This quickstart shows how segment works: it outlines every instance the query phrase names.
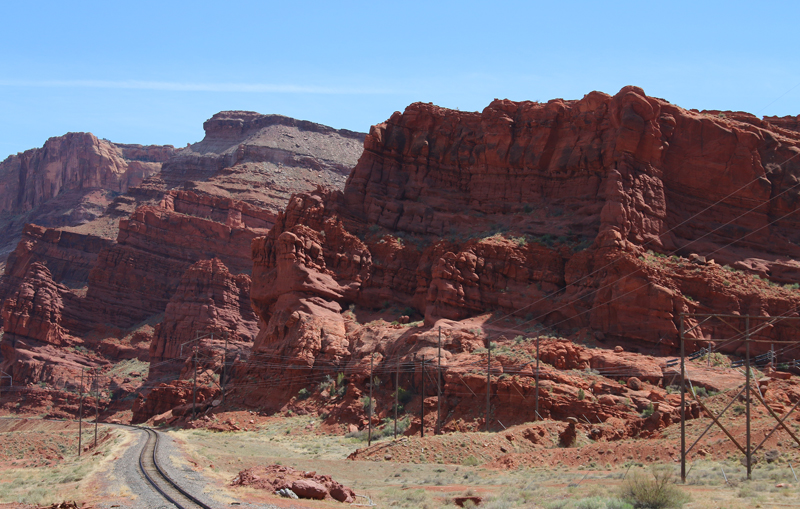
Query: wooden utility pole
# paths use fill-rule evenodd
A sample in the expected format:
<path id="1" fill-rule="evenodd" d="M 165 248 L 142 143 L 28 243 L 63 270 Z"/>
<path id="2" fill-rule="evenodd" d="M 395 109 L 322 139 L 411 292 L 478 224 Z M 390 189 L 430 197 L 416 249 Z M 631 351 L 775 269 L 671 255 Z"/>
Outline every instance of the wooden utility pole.
<path id="1" fill-rule="evenodd" d="M 435 431 L 435 434 L 441 434 L 441 396 L 442 398 L 441 389 L 441 326 L 439 327 L 438 342 L 438 358 L 437 381 L 437 419 Z"/>
<path id="2" fill-rule="evenodd" d="M 396 370 L 395 387 L 396 387 L 395 394 L 394 421 L 394 437 L 396 440 L 397 434 L 397 423 L 398 415 L 399 393 L 400 388 L 399 385 L 399 377 L 400 359 L 398 355 L 396 366 Z"/>
<path id="3" fill-rule="evenodd" d="M 486 398 L 485 431 L 489 432 L 490 416 L 490 405 L 491 383 L 491 377 L 490 373 L 491 365 L 491 341 L 487 337 L 487 381 Z"/>
<path id="4" fill-rule="evenodd" d="M 684 334 L 685 328 L 685 317 L 683 313 L 680 314 L 680 347 L 681 359 L 680 368 L 681 374 L 680 378 L 681 382 L 681 480 L 684 484 L 686 480 L 686 451 L 685 428 L 685 420 L 686 416 L 685 401 L 685 338 Z"/>
<path id="5" fill-rule="evenodd" d="M 224 402 L 225 398 L 225 389 L 226 367 L 227 358 L 228 338 L 229 334 L 228 331 L 224 331 L 225 339 L 225 348 L 223 352 L 223 364 L 222 369 L 221 388 L 222 394 L 221 401 Z"/>
<path id="6" fill-rule="evenodd" d="M 535 413 L 534 420 L 538 420 L 539 416 L 539 371 L 540 363 L 539 351 L 540 339 L 537 335 L 536 342 L 536 362 L 535 385 Z"/>
<path id="7" fill-rule="evenodd" d="M 79 412 L 79 426 L 78 449 L 78 456 L 80 456 L 82 451 L 82 421 L 83 399 L 83 395 L 84 373 L 85 369 L 83 367 L 81 370 L 80 395 Z"/>
<path id="8" fill-rule="evenodd" d="M 424 437 L 424 410 L 425 388 L 425 359 L 423 356 L 422 361 L 422 390 L 420 412 L 420 419 L 421 423 L 420 432 L 420 437 Z"/>
<path id="9" fill-rule="evenodd" d="M 750 344 L 750 318 L 748 314 L 745 319 L 746 335 L 746 420 L 746 459 L 747 479 L 751 480 L 752 468 L 751 435 L 751 390 L 750 386 L 751 382 Z"/>
<path id="10" fill-rule="evenodd" d="M 775 370 L 776 366 L 775 357 L 774 344 L 770 344 L 770 366 L 772 370 Z"/>
<path id="11" fill-rule="evenodd" d="M 371 355 L 370 362 L 369 394 L 368 411 L 368 447 L 371 446 L 372 418 L 372 409 L 373 387 L 373 381 L 374 351 Z"/>
<path id="12" fill-rule="evenodd" d="M 196 399 L 197 377 L 197 344 L 194 345 L 193 360 L 194 369 L 193 386 L 193 391 L 192 414 L 192 420 L 196 419 Z"/>
<path id="13" fill-rule="evenodd" d="M 99 376 L 96 368 L 95 367 L 94 376 L 95 398 L 95 416 L 94 439 L 94 447 L 96 450 L 97 444 L 98 431 L 99 409 Z"/>

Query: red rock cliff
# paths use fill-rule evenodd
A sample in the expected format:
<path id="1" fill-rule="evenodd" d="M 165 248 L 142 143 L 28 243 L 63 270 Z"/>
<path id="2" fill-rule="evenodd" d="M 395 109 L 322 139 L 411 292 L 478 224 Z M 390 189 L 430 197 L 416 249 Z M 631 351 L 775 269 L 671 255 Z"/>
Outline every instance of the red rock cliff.
<path id="1" fill-rule="evenodd" d="M 219 258 L 234 274 L 249 273 L 251 268 L 248 248 L 253 238 L 267 230 L 247 227 L 248 223 L 264 227 L 270 223 L 271 214 L 264 214 L 225 198 L 204 196 L 189 192 L 172 193 L 158 206 L 140 206 L 129 219 L 120 221 L 120 231 L 117 243 L 99 253 L 97 262 L 90 272 L 86 304 L 96 319 L 124 327 L 128 327 L 152 315 L 163 312 L 178 286 L 182 276 L 193 263 L 204 259 Z M 175 209 L 207 215 L 208 219 L 176 211 Z M 214 216 L 225 213 L 225 223 L 215 221 Z"/>
<path id="2" fill-rule="evenodd" d="M 750 284 L 746 273 L 731 273 L 712 262 L 698 267 L 684 258 L 667 259 L 645 251 L 697 253 L 785 282 L 800 281 L 797 209 L 800 136 L 764 123 L 688 111 L 628 86 L 614 96 L 594 92 L 578 101 L 555 100 L 545 103 L 494 101 L 481 113 L 457 112 L 418 102 L 372 130 L 365 140 L 365 150 L 342 193 L 323 191 L 295 196 L 268 235 L 253 242 L 253 305 L 264 323 L 253 347 L 253 358 L 288 357 L 281 368 L 242 370 L 242 377 L 291 377 L 294 365 L 311 366 L 356 362 L 367 351 L 349 334 L 341 310 L 351 303 L 375 309 L 386 301 L 414 307 L 431 324 L 440 318 L 459 320 L 491 310 L 514 314 L 523 326 L 549 326 L 561 331 L 587 330 L 595 336 L 670 353 L 677 343 L 679 313 L 698 310 L 776 315 L 791 313 L 800 303 L 797 292 L 761 281 Z M 770 331 L 777 338 L 798 339 L 790 326 Z M 702 327 L 692 332 L 699 338 L 716 332 Z"/>
<path id="3" fill-rule="evenodd" d="M 137 185 L 145 178 L 160 171 L 161 163 L 174 154 L 172 147 L 153 146 L 117 145 L 105 140 L 100 140 L 90 133 L 70 133 L 60 137 L 50 138 L 41 149 L 33 149 L 9 157 L 0 164 L 0 212 L 18 212 L 30 210 L 67 190 L 77 190 L 95 188 L 124 193 L 129 187 Z"/>
<path id="4" fill-rule="evenodd" d="M 233 275 L 220 260 L 215 258 L 211 260 L 202 260 L 192 265 L 183 276 L 177 289 L 166 307 L 164 320 L 157 327 L 150 349 L 150 357 L 153 362 L 179 358 L 180 344 L 196 339 L 196 332 L 228 332 L 229 347 L 239 351 L 241 344 L 251 344 L 258 329 L 257 322 L 249 301 L 250 287 L 250 276 L 243 274 Z M 182 357 L 179 364 L 183 364 Z M 151 377 L 155 376 L 151 370 Z"/>

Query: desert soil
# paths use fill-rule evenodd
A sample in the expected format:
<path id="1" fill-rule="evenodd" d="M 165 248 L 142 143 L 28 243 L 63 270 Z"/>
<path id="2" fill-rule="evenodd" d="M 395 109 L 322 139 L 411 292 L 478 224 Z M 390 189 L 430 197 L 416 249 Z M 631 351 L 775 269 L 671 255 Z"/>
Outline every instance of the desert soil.
<path id="1" fill-rule="evenodd" d="M 164 454 L 176 476 L 202 489 L 215 505 L 222 507 L 238 501 L 244 507 L 282 507 L 313 508 L 342 506 L 336 501 L 291 501 L 248 487 L 230 486 L 241 470 L 260 465 L 278 464 L 329 475 L 362 496 L 356 503 L 375 503 L 379 507 L 434 508 L 452 504 L 453 496 L 481 496 L 481 507 L 542 507 L 547 508 L 604 507 L 633 475 L 648 475 L 652 464 L 667 466 L 678 475 L 679 424 L 664 430 L 662 438 L 594 443 L 581 439 L 574 448 L 548 444 L 532 452 L 510 442 L 509 435 L 520 441 L 529 427 L 558 427 L 547 422 L 517 426 L 500 433 L 451 433 L 439 436 L 383 438 L 368 448 L 364 441 L 330 429 L 316 416 L 266 416 L 242 410 L 218 415 L 216 419 L 234 422 L 244 431 L 221 432 L 208 429 L 164 430 L 169 439 Z M 138 452 L 138 433 L 100 426 L 100 446 L 76 458 L 77 423 L 29 419 L 0 419 L 0 501 L 10 507 L 31 507 L 17 502 L 42 505 L 73 499 L 100 508 L 136 499 L 136 485 L 120 471 Z M 800 490 L 791 470 L 800 466 L 800 450 L 783 430 L 774 434 L 765 447 L 773 458 L 769 463 L 762 452 L 749 482 L 734 448 L 714 426 L 689 457 L 687 484 L 681 488 L 692 497 L 686 508 L 800 507 Z M 764 412 L 755 411 L 754 443 L 760 442 L 772 425 Z M 690 445 L 711 421 L 705 417 L 690 422 L 687 441 Z M 721 421 L 738 438 L 740 419 L 733 415 Z M 725 405 L 724 393 L 709 399 L 709 406 Z M 93 428 L 86 428 L 83 444 L 92 444 Z M 796 429 L 798 424 L 792 420 L 789 428 Z"/>

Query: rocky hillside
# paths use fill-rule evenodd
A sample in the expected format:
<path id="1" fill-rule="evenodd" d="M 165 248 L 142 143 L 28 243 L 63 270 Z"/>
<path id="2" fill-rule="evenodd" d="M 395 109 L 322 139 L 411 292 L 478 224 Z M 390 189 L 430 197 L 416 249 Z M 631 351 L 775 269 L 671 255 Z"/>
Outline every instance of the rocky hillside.
<path id="1" fill-rule="evenodd" d="M 81 248 L 79 227 L 66 232 L 28 227 L 7 268 L 2 370 L 13 370 L 15 379 L 55 382 L 73 372 L 62 365 L 101 365 L 133 352 L 150 363 L 146 382 L 114 393 L 131 403 L 134 421 L 179 422 L 190 414 L 191 378 L 200 381 L 199 410 L 205 414 L 230 405 L 268 411 L 317 412 L 331 425 L 367 426 L 368 388 L 372 383 L 378 403 L 375 424 L 388 417 L 402 387 L 411 430 L 436 425 L 415 412 L 442 406 L 442 428 L 453 431 L 512 425 L 540 418 L 598 422 L 596 440 L 652 436 L 679 417 L 671 386 L 677 373 L 665 361 L 677 351 L 681 312 L 704 312 L 781 316 L 796 314 L 800 303 L 800 242 L 797 219 L 800 136 L 789 119 L 761 119 L 742 112 L 689 111 L 628 86 L 613 96 L 594 91 L 578 101 L 522 102 L 496 100 L 478 114 L 416 103 L 372 128 L 355 156 L 357 135 L 275 117 L 225 111 L 206 122 L 206 138 L 165 162 L 161 171 L 109 206 L 109 217 L 121 217 L 115 242 L 95 236 Z M 741 380 L 726 358 L 718 372 L 690 368 L 694 386 L 715 390 L 735 387 Z M 690 352 L 726 334 L 718 323 L 689 321 Z M 759 338 L 799 342 L 797 329 L 778 321 L 758 331 Z M 201 330 L 217 334 L 201 343 L 197 371 L 182 346 Z M 742 341 L 717 344 L 718 354 L 741 356 Z M 575 422 L 563 428 L 563 444 L 573 443 Z M 58 360 L 57 352 L 65 347 L 81 354 Z M 534 369 L 536 347 L 541 347 L 541 369 Z M 358 160 L 341 187 L 344 168 Z M 442 396 L 436 396 L 440 361 Z M 699 406 L 692 404 L 689 415 L 700 416 Z M 487 391 L 493 409 L 484 411 Z M 231 343 L 223 355 L 224 332 Z"/>
<path id="2" fill-rule="evenodd" d="M 0 258 L 4 259 L 17 243 L 21 231 L 26 223 L 35 223 L 45 227 L 74 226 L 93 220 L 102 215 L 115 196 L 141 184 L 143 180 L 159 172 L 162 164 L 176 153 L 172 146 L 149 146 L 116 144 L 96 137 L 90 133 L 71 133 L 49 139 L 42 148 L 30 150 L 10 156 L 0 164 L 0 231 L 2 235 L 0 242 Z"/>
<path id="3" fill-rule="evenodd" d="M 80 224 L 59 228 L 28 224 L 8 258 L 5 273 L 0 281 L 4 334 L 0 347 L 0 367 L 20 382 L 57 381 L 75 378 L 74 362 L 93 367 L 118 361 L 120 352 L 136 351 L 137 356 L 147 361 L 149 351 L 156 361 L 175 356 L 178 343 L 205 329 L 231 332 L 231 342 L 249 345 L 257 327 L 249 300 L 251 240 L 268 232 L 292 193 L 312 190 L 321 185 L 341 188 L 349 168 L 361 154 L 364 135 L 279 116 L 242 112 L 222 112 L 205 123 L 206 135 L 203 141 L 167 155 L 145 175 L 118 182 L 113 200 L 95 204 L 101 209 L 95 217 L 84 217 Z M 123 159 L 114 159 L 113 145 L 87 134 L 65 136 L 97 142 L 102 157 L 91 159 L 57 147 L 53 140 L 48 141 L 46 156 L 25 156 L 24 161 L 50 158 L 50 163 L 19 163 L 15 168 L 30 172 L 31 188 L 53 179 L 55 167 L 63 170 L 60 187 L 47 183 L 50 195 L 35 195 L 26 202 L 8 201 L 8 216 L 41 203 L 49 207 L 66 194 L 62 180 L 72 183 L 73 175 L 83 175 L 84 186 L 111 181 L 110 175 L 122 175 Z M 87 354 L 70 364 L 63 363 L 53 348 L 67 346 Z M 145 158 L 144 148 L 119 147 L 121 156 Z M 131 341 L 149 341 L 156 338 L 147 349 L 132 348 Z"/>
<path id="4" fill-rule="evenodd" d="M 365 151 L 342 191 L 321 191 L 295 196 L 268 235 L 253 242 L 252 301 L 262 324 L 249 363 L 237 371 L 243 401 L 278 409 L 293 401 L 299 389 L 311 387 L 312 373 L 348 372 L 362 395 L 369 354 L 376 354 L 377 369 L 390 374 L 394 363 L 403 362 L 405 382 L 420 390 L 422 359 L 437 359 L 438 326 L 443 327 L 444 377 L 452 395 L 445 405 L 480 406 L 480 378 L 467 383 L 475 399 L 464 394 L 463 383 L 486 358 L 474 355 L 491 341 L 507 353 L 496 360 L 498 373 L 518 373 L 531 360 L 531 338 L 543 333 L 659 355 L 676 355 L 680 313 L 715 312 L 777 316 L 797 313 L 800 246 L 797 219 L 800 134 L 743 113 L 702 113 L 683 109 L 628 86 L 614 96 L 594 92 L 578 101 L 553 100 L 547 103 L 495 101 L 480 113 L 459 112 L 417 102 L 373 128 L 365 141 Z M 555 366 L 608 369 L 663 385 L 661 364 L 650 375 L 644 357 L 622 369 L 620 358 L 590 351 L 554 359 Z M 347 310 L 376 310 L 405 309 L 406 320 L 425 317 L 419 328 L 365 325 Z M 690 351 L 725 333 L 708 323 L 692 329 Z M 799 341 L 798 333 L 789 323 L 778 323 L 762 334 L 776 340 Z M 722 353 L 741 354 L 741 341 L 722 345 Z M 530 377 L 516 391 L 530 397 Z M 761 343 L 753 351 L 762 352 L 770 347 Z M 591 420 L 598 412 L 585 410 Z"/>

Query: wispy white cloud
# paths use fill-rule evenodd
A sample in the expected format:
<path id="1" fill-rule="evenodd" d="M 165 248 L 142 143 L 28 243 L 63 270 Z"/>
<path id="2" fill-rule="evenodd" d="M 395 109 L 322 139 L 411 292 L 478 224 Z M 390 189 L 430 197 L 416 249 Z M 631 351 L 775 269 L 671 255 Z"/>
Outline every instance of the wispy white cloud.
<path id="1" fill-rule="evenodd" d="M 390 89 L 363 87 L 328 87 L 305 85 L 254 83 L 206 83 L 172 82 L 130 80 L 113 81 L 103 80 L 44 80 L 40 81 L 24 80 L 0 80 L 0 86 L 13 87 L 77 88 L 127 89 L 138 90 L 193 92 L 255 93 L 317 94 L 393 94 L 398 92 Z"/>

